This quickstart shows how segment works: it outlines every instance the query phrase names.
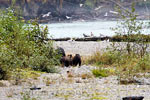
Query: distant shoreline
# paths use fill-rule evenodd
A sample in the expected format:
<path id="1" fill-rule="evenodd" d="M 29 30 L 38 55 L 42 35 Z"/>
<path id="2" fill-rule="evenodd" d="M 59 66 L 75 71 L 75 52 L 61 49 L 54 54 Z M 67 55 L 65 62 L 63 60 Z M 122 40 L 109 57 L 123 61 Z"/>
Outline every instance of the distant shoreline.
<path id="1" fill-rule="evenodd" d="M 68 20 L 58 21 L 56 20 L 46 21 L 47 22 L 40 20 L 37 21 L 41 24 L 47 24 L 60 23 L 67 23 L 80 22 L 89 22 L 102 21 L 119 21 L 122 19 L 114 18 L 97 18 L 97 19 L 83 20 L 85 19 L 73 20 Z M 150 19 L 146 18 L 147 19 L 143 18 L 144 19 L 137 18 L 137 20 L 142 21 L 150 21 Z"/>

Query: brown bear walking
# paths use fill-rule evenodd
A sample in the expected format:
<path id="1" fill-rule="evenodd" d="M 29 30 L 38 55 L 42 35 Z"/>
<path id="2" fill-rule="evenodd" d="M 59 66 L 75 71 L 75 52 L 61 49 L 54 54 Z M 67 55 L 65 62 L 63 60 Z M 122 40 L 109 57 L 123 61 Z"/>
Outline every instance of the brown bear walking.
<path id="1" fill-rule="evenodd" d="M 60 47 L 59 47 L 56 49 L 58 53 L 59 54 L 63 57 L 66 56 L 64 49 Z"/>
<path id="2" fill-rule="evenodd" d="M 63 68 L 65 66 L 66 67 L 73 66 L 77 66 L 77 65 L 81 66 L 81 56 L 78 54 L 77 54 L 73 57 L 72 57 L 71 53 L 70 55 L 61 57 L 60 62 Z"/>
<path id="3" fill-rule="evenodd" d="M 66 66 L 67 67 L 72 66 L 72 55 L 70 54 L 71 55 L 61 57 L 60 62 L 62 65 L 62 67 Z"/>
<path id="4" fill-rule="evenodd" d="M 74 66 L 77 66 L 79 64 L 80 67 L 81 65 L 81 56 L 78 54 L 76 54 L 73 58 L 73 60 L 72 61 Z"/>

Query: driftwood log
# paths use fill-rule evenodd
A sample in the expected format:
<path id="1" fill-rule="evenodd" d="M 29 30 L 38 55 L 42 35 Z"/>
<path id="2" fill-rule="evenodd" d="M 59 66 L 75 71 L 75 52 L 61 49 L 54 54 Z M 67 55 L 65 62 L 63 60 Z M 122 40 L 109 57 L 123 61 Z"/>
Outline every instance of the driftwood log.
<path id="1" fill-rule="evenodd" d="M 129 97 L 125 97 L 121 100 L 143 100 L 144 97 L 142 96 L 133 96 Z"/>
<path id="2" fill-rule="evenodd" d="M 49 40 L 60 41 L 67 41 L 72 39 L 68 37 L 69 38 L 61 38 L 51 39 Z"/>
<path id="3" fill-rule="evenodd" d="M 67 41 L 71 40 L 76 41 L 100 41 L 109 40 L 107 39 L 111 40 L 111 37 L 106 37 L 108 36 L 104 37 L 90 37 L 78 38 L 74 38 L 74 39 L 67 37 L 69 38 L 62 38 L 52 39 L 50 40 L 59 41 Z"/>

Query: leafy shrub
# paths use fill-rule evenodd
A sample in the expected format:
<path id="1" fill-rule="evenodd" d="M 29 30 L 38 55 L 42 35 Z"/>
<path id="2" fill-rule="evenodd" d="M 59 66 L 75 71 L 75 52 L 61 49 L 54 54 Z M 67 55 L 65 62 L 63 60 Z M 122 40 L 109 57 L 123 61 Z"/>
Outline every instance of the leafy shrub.
<path id="1" fill-rule="evenodd" d="M 146 49 L 147 51 L 148 46 L 146 42 L 149 42 L 150 40 L 149 35 L 144 35 L 142 34 L 142 30 L 144 27 L 144 22 L 142 21 L 137 20 L 137 15 L 135 11 L 136 10 L 135 7 L 135 3 L 133 3 L 130 10 L 128 9 L 122 9 L 119 7 L 117 8 L 117 12 L 118 12 L 120 17 L 122 21 L 119 20 L 117 25 L 115 29 L 114 27 L 113 30 L 114 30 L 116 34 L 117 35 L 112 38 L 112 41 L 120 41 L 115 43 L 121 45 L 119 42 L 126 42 L 125 46 L 121 49 L 127 50 L 126 51 L 129 55 L 134 53 L 136 54 L 140 54 L 140 57 L 143 57 L 146 53 Z"/>
<path id="2" fill-rule="evenodd" d="M 0 17 L 0 65 L 3 69 L 7 71 L 8 69 L 11 70 L 19 67 L 20 68 L 27 68 L 29 67 L 35 69 L 33 70 L 38 70 L 42 71 L 51 72 L 51 68 L 55 68 L 53 66 L 57 64 L 58 64 L 58 60 L 59 56 L 55 51 L 53 47 L 53 42 L 51 41 L 46 41 L 48 32 L 48 29 L 46 25 L 46 27 L 42 27 L 36 22 L 27 22 L 25 23 L 23 19 L 17 15 L 17 13 L 13 10 L 9 8 L 8 10 L 0 12 L 1 16 Z"/>
<path id="3" fill-rule="evenodd" d="M 128 83 L 133 83 L 134 81 L 134 76 L 138 73 L 145 72 L 150 70 L 149 57 L 148 49 L 149 45 L 150 44 L 146 43 L 150 41 L 150 35 L 146 35 L 142 34 L 142 30 L 144 27 L 145 23 L 142 21 L 137 20 L 137 16 L 135 12 L 135 7 L 134 3 L 133 3 L 130 10 L 128 9 L 124 9 L 124 10 L 120 8 L 117 9 L 122 20 L 121 22 L 119 19 L 119 22 L 117 26 L 114 30 L 116 34 L 117 35 L 112 38 L 112 41 L 116 41 L 112 47 L 114 51 L 119 51 L 122 56 L 120 57 L 120 61 L 118 61 L 117 69 L 116 72 L 117 72 L 119 77 L 120 77 L 120 82 L 125 84 Z"/>

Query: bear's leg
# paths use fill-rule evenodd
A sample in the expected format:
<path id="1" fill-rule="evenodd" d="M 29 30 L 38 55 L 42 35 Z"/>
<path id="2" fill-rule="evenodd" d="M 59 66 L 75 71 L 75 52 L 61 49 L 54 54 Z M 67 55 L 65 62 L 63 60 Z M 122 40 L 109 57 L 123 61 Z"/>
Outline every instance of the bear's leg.
<path id="1" fill-rule="evenodd" d="M 79 66 L 81 66 L 81 60 L 79 60 Z"/>

